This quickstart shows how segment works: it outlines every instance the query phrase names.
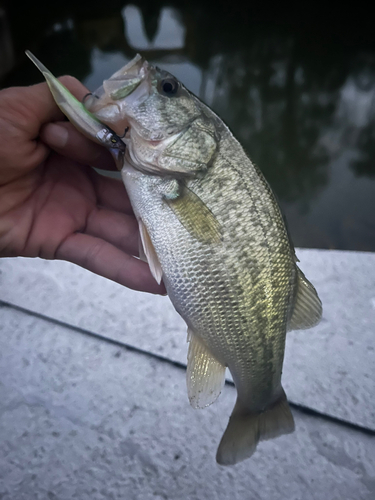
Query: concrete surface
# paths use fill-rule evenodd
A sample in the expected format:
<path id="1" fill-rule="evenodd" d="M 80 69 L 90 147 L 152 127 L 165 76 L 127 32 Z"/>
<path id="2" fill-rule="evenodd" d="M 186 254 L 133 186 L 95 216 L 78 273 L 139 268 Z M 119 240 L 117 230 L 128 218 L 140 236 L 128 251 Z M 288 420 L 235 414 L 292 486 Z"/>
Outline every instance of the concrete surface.
<path id="1" fill-rule="evenodd" d="M 289 333 L 284 368 L 284 384 L 290 400 L 339 419 L 337 423 L 294 410 L 297 429 L 294 434 L 261 444 L 253 458 L 232 468 L 219 467 L 215 462 L 216 449 L 234 404 L 235 389 L 227 386 L 217 402 L 205 410 L 192 410 L 188 404 L 184 371 L 153 356 L 160 353 L 168 359 L 186 362 L 186 327 L 166 298 L 133 292 L 67 263 L 42 261 L 38 259 L 0 259 L 0 500 L 47 499 L 227 499 L 375 499 L 375 432 L 360 432 L 340 423 L 342 419 L 375 431 L 375 335 L 375 254 L 299 249 L 301 267 L 316 286 L 323 302 L 324 318 L 320 325 L 312 330 Z M 150 354 L 141 354 L 79 332 L 77 326 L 146 350 Z M 63 320 L 67 326 L 55 325 L 51 319 Z M 33 313 L 41 313 L 47 318 L 34 317 Z"/>
<path id="2" fill-rule="evenodd" d="M 295 413 L 297 430 L 294 434 L 261 444 L 253 458 L 232 468 L 219 467 L 213 458 L 235 398 L 235 390 L 227 385 L 218 404 L 199 412 L 190 408 L 186 396 L 184 371 L 146 356 L 122 349 L 17 311 L 7 309 L 0 327 L 0 396 L 1 406 L 0 433 L 2 440 L 0 451 L 0 496 L 1 500 L 66 499 L 94 500 L 109 499 L 143 500 L 180 499 L 265 499 L 269 500 L 320 499 L 373 499 L 375 490 L 375 439 L 317 418 Z"/>

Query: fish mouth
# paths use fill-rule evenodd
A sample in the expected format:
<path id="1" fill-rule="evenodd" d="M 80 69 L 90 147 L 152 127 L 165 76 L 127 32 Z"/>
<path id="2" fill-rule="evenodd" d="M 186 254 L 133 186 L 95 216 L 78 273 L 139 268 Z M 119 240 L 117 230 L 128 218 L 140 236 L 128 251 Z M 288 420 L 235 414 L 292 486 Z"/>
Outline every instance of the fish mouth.
<path id="1" fill-rule="evenodd" d="M 138 54 L 122 68 L 115 73 L 108 79 L 104 81 L 102 86 L 86 98 L 84 102 L 85 107 L 99 120 L 111 128 L 120 138 L 128 136 L 127 132 L 131 127 L 131 119 L 129 116 L 129 110 L 134 104 L 138 104 L 145 100 L 149 95 L 151 86 L 149 75 L 150 75 L 150 67 L 148 63 L 141 55 Z"/>
<path id="2" fill-rule="evenodd" d="M 110 127 L 126 146 L 125 159 L 131 163 L 138 170 L 157 175 L 165 175 L 165 169 L 161 169 L 158 165 L 158 158 L 162 155 L 164 150 L 180 136 L 182 131 L 176 131 L 173 135 L 162 133 L 158 130 L 154 131 L 139 122 L 137 114 L 140 106 L 156 91 L 155 84 L 159 69 L 147 63 L 138 53 L 128 64 L 119 70 L 107 80 L 104 81 L 102 86 L 85 100 L 85 107 L 101 122 Z"/>
<path id="3" fill-rule="evenodd" d="M 125 81 L 123 86 L 120 87 L 122 88 L 117 89 L 112 92 L 108 88 L 110 97 L 114 100 L 117 100 L 122 99 L 126 97 L 132 93 L 138 86 L 141 83 L 142 79 L 141 77 L 136 77 L 134 78 L 130 78 Z"/>
<path id="4" fill-rule="evenodd" d="M 141 55 L 137 53 L 133 59 L 128 62 L 125 66 L 112 75 L 111 79 L 113 78 L 117 78 L 124 75 L 133 76 L 138 76 L 142 67 L 143 67 L 146 62 L 146 61 Z"/>
<path id="5" fill-rule="evenodd" d="M 123 99 L 127 97 L 134 92 L 135 89 L 146 79 L 148 67 L 147 61 L 141 56 L 138 53 L 132 60 L 108 79 L 103 82 L 103 87 L 105 94 L 115 101 Z"/>

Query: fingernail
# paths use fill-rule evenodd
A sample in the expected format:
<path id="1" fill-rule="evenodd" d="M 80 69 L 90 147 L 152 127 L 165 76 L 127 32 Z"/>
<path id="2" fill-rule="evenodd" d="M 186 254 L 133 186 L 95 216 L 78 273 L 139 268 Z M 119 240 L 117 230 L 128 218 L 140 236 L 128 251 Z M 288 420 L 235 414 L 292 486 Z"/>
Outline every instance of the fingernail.
<path id="1" fill-rule="evenodd" d="M 67 143 L 69 134 L 66 128 L 57 124 L 51 123 L 45 127 L 43 135 L 43 140 L 50 146 L 54 148 L 60 149 L 65 147 Z"/>

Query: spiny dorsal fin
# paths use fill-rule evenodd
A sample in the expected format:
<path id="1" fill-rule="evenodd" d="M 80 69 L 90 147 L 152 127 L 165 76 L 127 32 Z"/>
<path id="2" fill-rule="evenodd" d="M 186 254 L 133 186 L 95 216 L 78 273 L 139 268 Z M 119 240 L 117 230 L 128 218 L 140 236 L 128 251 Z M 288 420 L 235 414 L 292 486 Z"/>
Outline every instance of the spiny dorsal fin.
<path id="1" fill-rule="evenodd" d="M 140 251 L 140 259 L 144 261 L 144 257 L 146 257 L 148 263 L 152 274 L 159 285 L 162 278 L 163 272 L 157 255 L 154 247 L 152 243 L 151 239 L 145 226 L 140 218 L 138 221 L 139 226 L 139 230 L 141 243 L 143 248 Z"/>
<path id="2" fill-rule="evenodd" d="M 173 211 L 181 223 L 190 234 L 195 238 L 200 241 L 208 243 L 219 243 L 222 237 L 220 224 L 212 212 L 198 196 L 191 190 L 185 186 L 182 186 L 181 194 L 174 199 L 164 199 Z"/>
<path id="3" fill-rule="evenodd" d="M 188 355 L 187 376 L 186 374 L 188 395 L 190 403 L 193 408 L 203 408 L 213 403 L 220 394 L 225 382 L 225 373 L 226 367 L 217 360 L 194 332 L 188 329 L 189 348 Z"/>
<path id="4" fill-rule="evenodd" d="M 321 318 L 322 314 L 322 305 L 315 288 L 307 279 L 301 270 L 297 266 L 297 271 L 298 275 L 297 280 L 297 289 L 295 302 L 293 312 L 288 326 L 288 330 L 307 329 L 317 324 Z"/>

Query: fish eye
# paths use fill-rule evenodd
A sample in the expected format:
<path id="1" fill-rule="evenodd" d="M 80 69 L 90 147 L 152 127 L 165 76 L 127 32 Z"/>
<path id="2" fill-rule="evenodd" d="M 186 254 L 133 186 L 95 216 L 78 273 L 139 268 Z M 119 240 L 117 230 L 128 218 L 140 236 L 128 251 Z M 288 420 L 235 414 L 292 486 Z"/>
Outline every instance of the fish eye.
<path id="1" fill-rule="evenodd" d="M 169 96 L 175 95 L 176 94 L 179 87 L 179 83 L 173 78 L 168 78 L 163 80 L 162 80 L 160 84 L 160 89 L 164 95 Z"/>

